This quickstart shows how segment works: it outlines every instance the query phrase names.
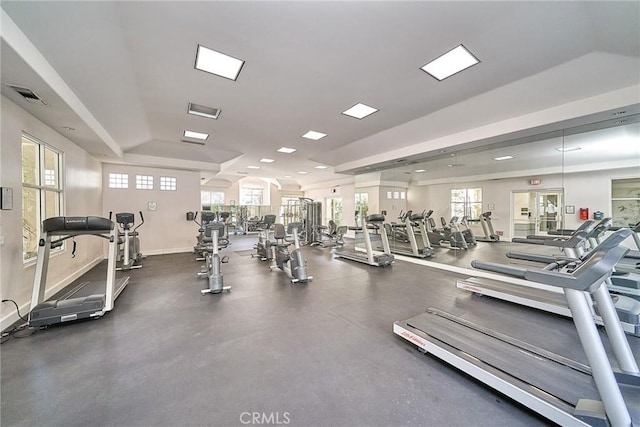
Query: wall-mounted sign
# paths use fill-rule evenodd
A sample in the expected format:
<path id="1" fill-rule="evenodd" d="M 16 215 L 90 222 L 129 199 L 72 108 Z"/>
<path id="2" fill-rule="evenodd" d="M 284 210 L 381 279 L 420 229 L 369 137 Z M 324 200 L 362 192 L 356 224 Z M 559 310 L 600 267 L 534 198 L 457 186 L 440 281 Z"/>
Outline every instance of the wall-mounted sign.
<path id="1" fill-rule="evenodd" d="M 533 178 L 535 179 L 530 179 L 530 185 L 540 185 L 541 183 L 541 179 L 537 178 Z"/>

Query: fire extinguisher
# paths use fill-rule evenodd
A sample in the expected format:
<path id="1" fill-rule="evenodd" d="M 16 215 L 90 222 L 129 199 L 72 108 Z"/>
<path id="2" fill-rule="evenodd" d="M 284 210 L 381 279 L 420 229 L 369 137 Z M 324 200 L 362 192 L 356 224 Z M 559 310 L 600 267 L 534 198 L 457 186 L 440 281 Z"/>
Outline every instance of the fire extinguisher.
<path id="1" fill-rule="evenodd" d="M 588 220 L 589 218 L 589 208 L 580 208 L 579 211 L 579 219 L 582 220 Z"/>

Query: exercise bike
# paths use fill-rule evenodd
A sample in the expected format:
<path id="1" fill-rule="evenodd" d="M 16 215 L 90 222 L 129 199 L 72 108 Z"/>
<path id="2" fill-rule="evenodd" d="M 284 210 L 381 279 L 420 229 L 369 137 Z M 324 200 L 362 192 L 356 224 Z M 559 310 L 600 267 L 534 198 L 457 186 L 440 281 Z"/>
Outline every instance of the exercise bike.
<path id="1" fill-rule="evenodd" d="M 274 236 L 275 242 L 272 246 L 272 261 L 271 270 L 279 269 L 285 272 L 290 279 L 292 283 L 296 283 L 301 282 L 305 283 L 310 281 L 314 278 L 308 275 L 306 263 L 302 255 L 298 233 L 298 229 L 302 227 L 302 223 L 290 223 L 288 226 L 289 233 L 293 235 L 293 242 L 288 240 L 284 225 L 280 224 L 274 224 Z M 293 243 L 294 245 L 294 250 L 289 252 L 288 247 Z"/>
<path id="2" fill-rule="evenodd" d="M 228 257 L 220 257 L 219 252 L 219 248 L 226 248 L 230 242 L 225 236 L 225 225 L 222 223 L 208 223 L 204 228 L 204 234 L 202 243 L 202 247 L 204 254 L 205 262 L 205 266 L 202 267 L 202 271 L 198 273 L 198 277 L 206 277 L 208 280 L 208 288 L 201 290 L 201 295 L 210 294 L 217 294 L 222 292 L 231 290 L 231 286 L 223 286 L 223 276 L 221 270 L 221 264 L 228 262 Z"/>
<path id="3" fill-rule="evenodd" d="M 133 269 L 137 269 L 143 267 L 139 263 L 143 257 L 140 251 L 140 244 L 137 229 L 144 224 L 144 218 L 142 212 L 138 211 L 142 222 L 133 228 L 135 220 L 135 214 L 131 213 L 115 213 L 116 221 L 119 227 L 118 232 L 118 251 L 116 261 L 121 262 L 120 267 L 115 268 L 119 271 L 125 271 Z M 112 212 L 110 212 L 109 219 L 112 219 Z"/>
<path id="4" fill-rule="evenodd" d="M 191 219 L 195 223 L 198 225 L 198 230 L 199 234 L 196 236 L 197 240 L 197 244 L 194 247 L 194 252 L 196 255 L 196 261 L 205 260 L 205 252 L 206 244 L 204 243 L 205 235 L 205 228 L 208 224 L 213 223 L 216 219 L 216 213 L 209 211 L 202 211 L 201 216 L 200 223 L 197 219 L 198 212 L 187 212 L 187 219 Z"/>
<path id="5" fill-rule="evenodd" d="M 252 257 L 257 256 L 263 261 L 267 261 L 272 260 L 273 253 L 271 249 L 274 243 L 270 238 L 270 230 L 276 219 L 276 215 L 265 215 L 262 222 L 262 226 L 261 230 L 259 234 L 258 241 L 256 245 L 254 245 L 254 249 L 256 249 L 256 253 L 251 255 Z"/>

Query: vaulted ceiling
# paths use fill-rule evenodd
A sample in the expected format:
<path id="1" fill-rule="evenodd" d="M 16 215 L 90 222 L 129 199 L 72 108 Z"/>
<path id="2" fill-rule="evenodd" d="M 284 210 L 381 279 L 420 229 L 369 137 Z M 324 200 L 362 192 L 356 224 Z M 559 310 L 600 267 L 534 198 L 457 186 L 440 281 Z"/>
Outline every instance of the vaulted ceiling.
<path id="1" fill-rule="evenodd" d="M 562 127 L 574 120 L 629 106 L 637 108 L 640 98 L 640 2 L 451 2 L 417 1 L 345 2 L 311 1 L 291 2 L 163 1 L 2 1 L 1 93 L 103 161 L 199 170 L 210 183 L 223 185 L 249 175 L 278 181 L 281 185 L 308 187 L 341 181 L 348 173 L 451 147 Z M 426 63 L 462 43 L 481 62 L 440 82 L 420 69 Z M 198 44 L 246 61 L 236 81 L 194 69 Z M 189 102 L 221 109 L 220 117 L 214 120 L 186 114 Z M 360 121 L 340 113 L 360 102 L 380 110 Z M 44 100 L 48 106 L 28 102 L 6 84 L 28 87 Z M 185 142 L 184 129 L 210 134 L 204 145 Z M 301 137 L 310 129 L 328 135 L 315 142 Z M 297 149 L 292 155 L 275 151 L 283 146 Z M 272 163 L 259 162 L 264 158 L 274 159 Z"/>

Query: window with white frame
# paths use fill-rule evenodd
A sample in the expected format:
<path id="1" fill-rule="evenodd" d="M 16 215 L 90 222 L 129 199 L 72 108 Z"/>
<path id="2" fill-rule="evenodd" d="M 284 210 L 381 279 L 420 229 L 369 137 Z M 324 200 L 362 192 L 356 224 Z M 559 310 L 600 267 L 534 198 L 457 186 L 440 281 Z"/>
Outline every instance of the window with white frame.
<path id="1" fill-rule="evenodd" d="M 38 244 L 41 229 L 40 225 L 44 219 L 62 215 L 63 196 L 62 175 L 62 153 L 30 136 L 22 134 L 22 208 L 23 238 L 23 258 L 25 262 L 34 259 L 37 255 Z"/>
<path id="2" fill-rule="evenodd" d="M 263 205 L 264 197 L 264 187 L 253 184 L 246 184 L 241 187 L 240 192 L 240 204 L 244 205 L 248 205 L 259 206 Z"/>
<path id="3" fill-rule="evenodd" d="M 406 192 L 404 191 L 387 191 L 386 193 L 386 197 L 388 200 L 395 199 L 399 199 L 403 200 L 406 199 Z"/>
<path id="4" fill-rule="evenodd" d="M 363 217 L 368 215 L 368 193 L 364 192 L 365 193 L 355 193 L 355 201 L 356 211 L 360 213 Z"/>
<path id="5" fill-rule="evenodd" d="M 451 216 L 456 216 L 461 219 L 466 216 L 470 219 L 475 219 L 479 218 L 482 211 L 482 188 L 465 188 L 461 189 L 451 189 L 451 197 L 450 201 L 451 205 Z"/>
<path id="6" fill-rule="evenodd" d="M 633 226 L 640 221 L 640 178 L 630 178 L 628 179 L 613 179 L 611 182 L 612 208 L 612 225 L 618 227 L 626 227 Z"/>
<path id="7" fill-rule="evenodd" d="M 220 205 L 224 205 L 225 201 L 225 193 L 216 191 L 201 191 L 201 205 L 203 210 L 212 210 L 212 206 Z"/>
<path id="8" fill-rule="evenodd" d="M 114 173 L 109 173 L 109 180 L 108 184 L 109 188 L 125 189 L 128 188 L 128 174 Z"/>
<path id="9" fill-rule="evenodd" d="M 177 191 L 177 178 L 175 177 L 171 177 L 161 176 L 160 179 L 160 190 L 163 191 Z"/>
<path id="10" fill-rule="evenodd" d="M 136 189 L 141 189 L 152 190 L 153 188 L 153 176 L 147 175 L 136 175 Z"/>

